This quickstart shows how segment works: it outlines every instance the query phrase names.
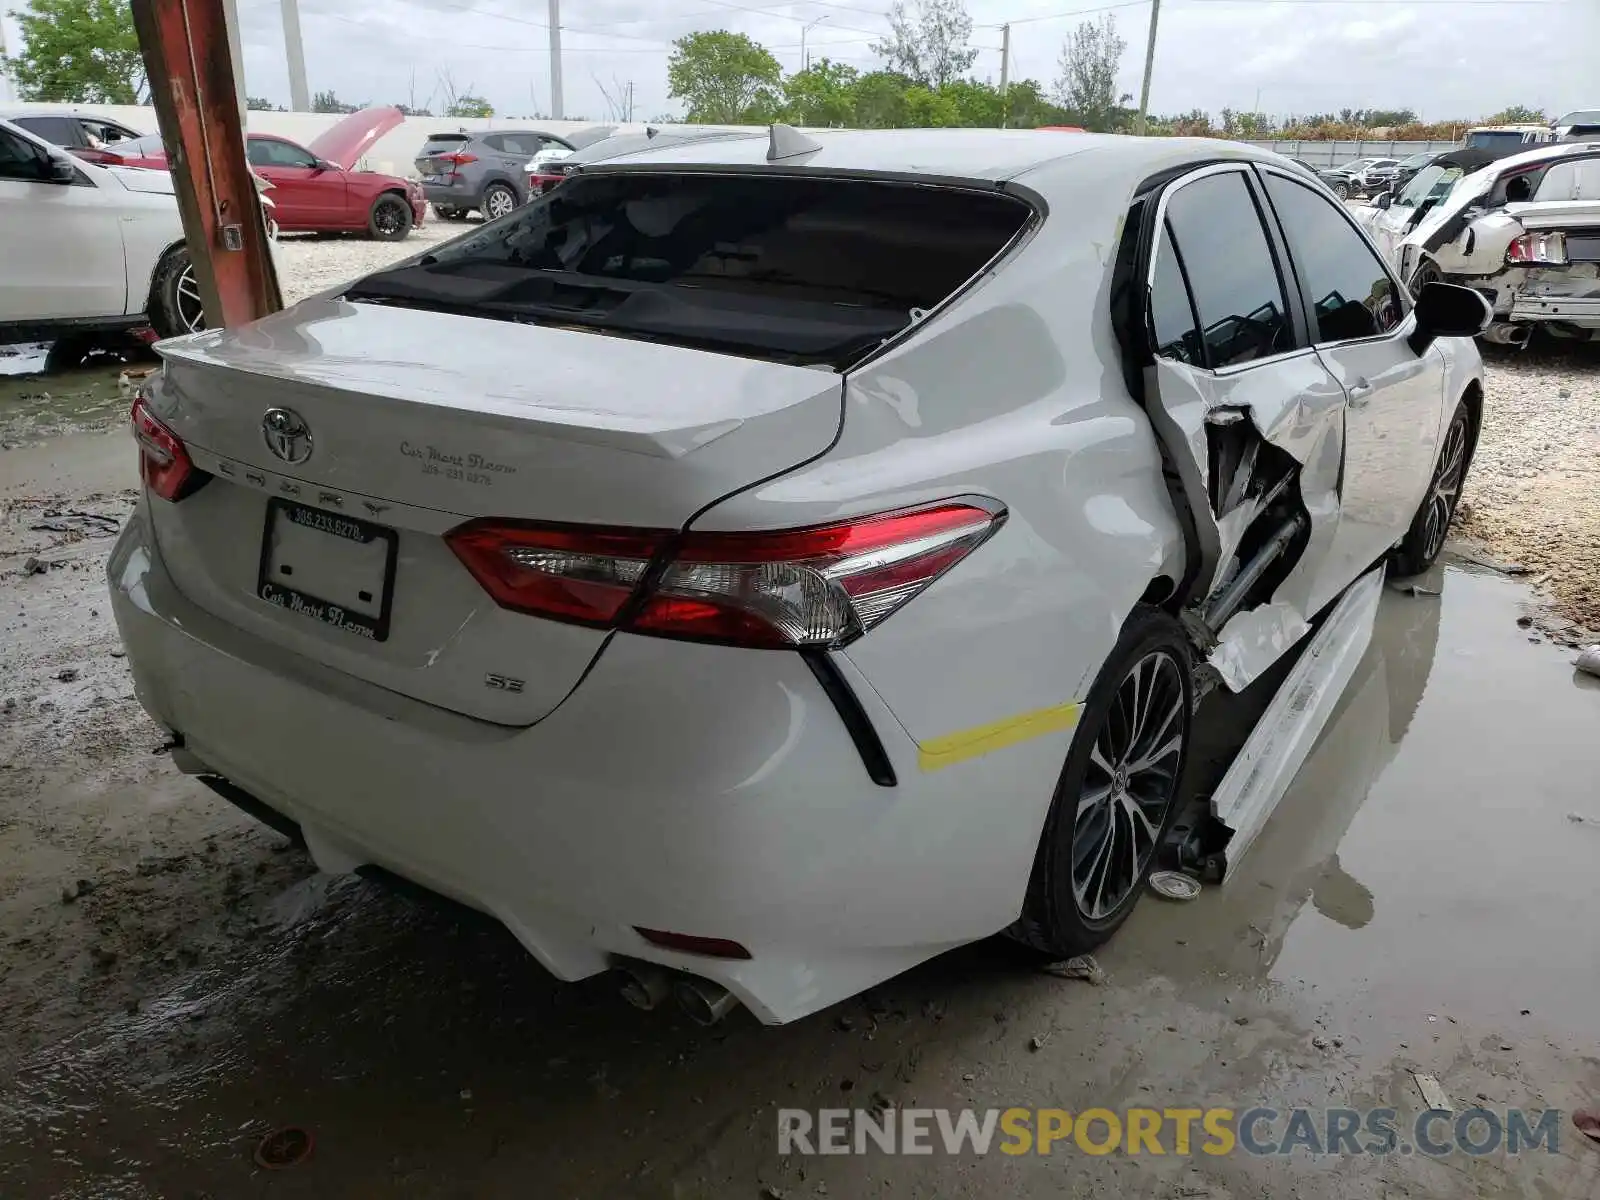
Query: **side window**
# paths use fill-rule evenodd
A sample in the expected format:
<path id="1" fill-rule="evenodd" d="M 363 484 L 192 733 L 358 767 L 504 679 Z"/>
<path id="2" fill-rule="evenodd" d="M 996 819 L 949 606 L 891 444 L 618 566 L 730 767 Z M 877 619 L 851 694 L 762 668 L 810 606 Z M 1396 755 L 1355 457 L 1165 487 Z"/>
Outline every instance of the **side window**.
<path id="1" fill-rule="evenodd" d="M 1282 225 L 1298 273 L 1310 294 L 1317 342 L 1341 341 L 1381 335 L 1396 328 L 1404 314 L 1391 278 L 1369 246 L 1338 209 L 1318 193 L 1284 177 L 1268 173 L 1266 188 Z"/>
<path id="2" fill-rule="evenodd" d="M 1157 248 L 1150 290 L 1150 321 L 1156 354 L 1161 357 L 1199 366 L 1205 365 L 1193 308 L 1171 234 L 1170 223 L 1163 226 Z"/>
<path id="3" fill-rule="evenodd" d="M 1172 194 L 1166 213 L 1171 236 L 1184 256 L 1184 265 L 1198 314 L 1209 367 L 1221 368 L 1293 350 L 1296 342 L 1280 278 L 1250 189 L 1242 172 L 1230 171 L 1183 184 Z"/>
<path id="4" fill-rule="evenodd" d="M 481 140 L 483 145 L 496 152 L 501 153 L 510 152 L 507 139 L 504 135 L 493 134 L 484 136 Z"/>
<path id="5" fill-rule="evenodd" d="M 309 168 L 315 165 L 315 158 L 308 152 L 290 143 L 268 138 L 250 139 L 248 157 L 252 164 L 268 166 Z"/>
<path id="6" fill-rule="evenodd" d="M 26 117 L 16 118 L 16 124 L 51 144 L 62 147 L 83 147 L 88 145 L 79 121 L 70 117 L 46 116 Z"/>
<path id="7" fill-rule="evenodd" d="M 34 145 L 6 130 L 0 130 L 0 179 L 40 182 L 40 173 Z"/>

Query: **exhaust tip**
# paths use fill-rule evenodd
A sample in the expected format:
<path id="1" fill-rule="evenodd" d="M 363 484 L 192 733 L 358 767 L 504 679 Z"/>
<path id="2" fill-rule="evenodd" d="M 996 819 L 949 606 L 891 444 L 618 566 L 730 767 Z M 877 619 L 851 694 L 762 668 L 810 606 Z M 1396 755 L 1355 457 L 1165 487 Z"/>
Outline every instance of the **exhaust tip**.
<path id="1" fill-rule="evenodd" d="M 708 1027 L 716 1024 L 737 1006 L 738 1002 L 731 992 L 719 985 L 701 979 L 686 977 L 674 982 L 673 994 L 680 1007 L 697 1024 Z"/>
<path id="2" fill-rule="evenodd" d="M 620 992 L 624 1000 L 633 1007 L 642 1011 L 651 1011 L 658 1007 L 672 992 L 670 977 L 664 970 L 643 964 L 630 964 L 617 968 L 620 981 Z"/>

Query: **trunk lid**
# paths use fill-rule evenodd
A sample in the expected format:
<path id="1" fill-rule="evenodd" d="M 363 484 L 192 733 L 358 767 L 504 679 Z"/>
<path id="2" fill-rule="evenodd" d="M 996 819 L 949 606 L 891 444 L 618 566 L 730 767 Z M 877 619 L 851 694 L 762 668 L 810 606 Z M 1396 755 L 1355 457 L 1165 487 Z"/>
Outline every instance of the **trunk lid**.
<path id="1" fill-rule="evenodd" d="M 209 332 L 161 346 L 167 364 L 150 402 L 212 480 L 177 504 L 151 498 L 152 519 L 169 571 L 184 594 L 207 610 L 282 647 L 415 699 L 504 725 L 529 725 L 553 709 L 577 685 L 607 632 L 500 609 L 449 549 L 442 535 L 470 518 L 489 517 L 659 529 L 680 527 L 706 504 L 825 451 L 842 420 L 842 379 L 830 370 L 766 362 L 578 331 L 331 300 L 313 300 L 238 330 Z"/>
<path id="2" fill-rule="evenodd" d="M 457 169 L 457 164 L 449 157 L 464 151 L 471 141 L 468 134 L 436 134 L 429 136 L 414 162 L 415 169 L 424 177 L 449 175 Z"/>

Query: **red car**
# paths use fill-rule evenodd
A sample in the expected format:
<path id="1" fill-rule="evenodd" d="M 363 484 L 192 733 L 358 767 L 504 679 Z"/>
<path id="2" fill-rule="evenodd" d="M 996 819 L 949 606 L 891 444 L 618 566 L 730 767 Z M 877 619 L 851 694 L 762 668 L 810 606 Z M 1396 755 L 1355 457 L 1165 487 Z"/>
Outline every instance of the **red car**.
<path id="1" fill-rule="evenodd" d="M 351 114 L 305 146 L 275 134 L 253 133 L 247 135 L 247 155 L 255 171 L 272 184 L 273 216 L 282 232 L 364 232 L 378 240 L 401 240 L 424 219 L 426 206 L 419 183 L 399 177 L 350 169 L 377 139 L 405 119 L 398 107 L 378 107 Z M 167 156 L 159 135 L 117 145 L 124 166 L 167 169 Z"/>

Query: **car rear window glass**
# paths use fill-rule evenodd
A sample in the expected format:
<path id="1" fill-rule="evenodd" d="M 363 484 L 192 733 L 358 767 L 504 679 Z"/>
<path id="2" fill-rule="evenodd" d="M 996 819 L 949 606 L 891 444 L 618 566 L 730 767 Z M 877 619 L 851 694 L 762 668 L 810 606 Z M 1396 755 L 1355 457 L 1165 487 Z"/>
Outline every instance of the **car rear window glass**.
<path id="1" fill-rule="evenodd" d="M 1020 199 L 990 190 L 765 175 L 643 172 L 578 176 L 507 218 L 430 253 L 414 265 L 377 273 L 355 284 L 348 295 L 511 320 L 546 321 L 784 361 L 842 366 L 901 331 L 919 312 L 940 304 L 995 257 L 1027 222 L 1033 210 Z"/>
<path id="2" fill-rule="evenodd" d="M 166 152 L 161 135 L 147 135 L 121 142 L 117 147 L 117 152 L 125 157 L 147 157 L 164 155 Z"/>
<path id="3" fill-rule="evenodd" d="M 1319 342 L 1351 340 L 1379 335 L 1395 328 L 1403 314 L 1392 279 L 1364 240 L 1336 205 L 1309 188 L 1277 175 L 1267 175 L 1266 189 L 1285 233 L 1297 273 L 1309 292 Z"/>
<path id="4" fill-rule="evenodd" d="M 470 140 L 470 135 L 464 134 L 435 134 L 429 136 L 421 151 L 421 155 L 452 153 L 458 151 L 462 145 Z"/>
<path id="5" fill-rule="evenodd" d="M 1186 183 L 1173 193 L 1166 212 L 1171 233 L 1178 246 L 1202 326 L 1209 365 L 1215 369 L 1293 350 L 1295 339 L 1280 278 L 1248 184 L 1242 172 L 1230 171 Z"/>

